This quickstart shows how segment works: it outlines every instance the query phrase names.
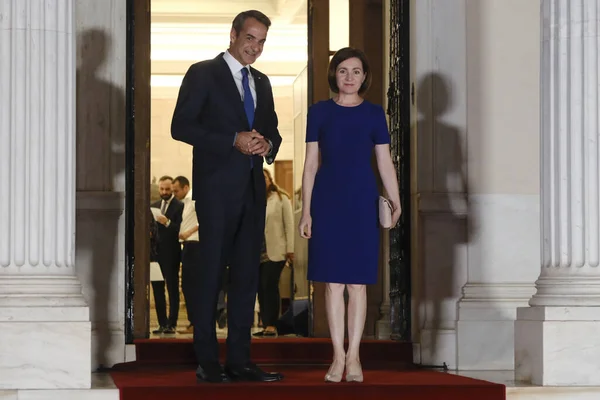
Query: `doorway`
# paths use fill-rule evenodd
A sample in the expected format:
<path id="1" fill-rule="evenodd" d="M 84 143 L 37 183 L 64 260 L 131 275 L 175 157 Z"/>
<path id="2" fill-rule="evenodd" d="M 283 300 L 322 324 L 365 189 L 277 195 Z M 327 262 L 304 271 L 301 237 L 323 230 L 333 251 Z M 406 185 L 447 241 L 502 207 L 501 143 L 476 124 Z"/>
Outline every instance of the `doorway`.
<path id="1" fill-rule="evenodd" d="M 148 338 L 152 325 L 151 292 L 149 282 L 149 241 L 147 230 L 150 221 L 147 207 L 151 199 L 151 181 L 164 173 L 152 169 L 155 159 L 151 149 L 161 143 L 153 137 L 153 130 L 159 129 L 161 135 L 170 135 L 164 117 L 152 112 L 154 108 L 170 108 L 170 96 L 176 95 L 182 76 L 188 66 L 199 60 L 213 57 L 227 47 L 228 34 L 233 16 L 243 9 L 232 9 L 232 15 L 225 15 L 221 10 L 230 9 L 217 0 L 188 0 L 175 3 L 167 0 L 128 0 L 128 85 L 127 200 L 126 257 L 127 261 L 126 294 L 126 343 L 132 343 L 135 338 Z M 374 71 L 380 71 L 367 98 L 378 104 L 384 104 L 385 92 L 383 85 L 383 33 L 374 35 L 369 26 L 381 26 L 384 14 L 382 1 L 360 0 L 265 0 L 256 2 L 272 10 L 271 15 L 283 15 L 288 21 L 305 22 L 304 44 L 308 43 L 303 58 L 305 65 L 294 76 L 292 63 L 279 61 L 275 72 L 269 73 L 268 66 L 255 65 L 274 81 L 284 82 L 291 81 L 292 103 L 290 123 L 291 139 L 288 159 L 279 159 L 274 168 L 275 176 L 288 186 L 290 169 L 292 173 L 292 197 L 296 198 L 299 189 L 304 149 L 303 142 L 307 108 L 309 104 L 329 98 L 326 80 L 328 62 L 337 45 L 332 42 L 332 37 L 342 32 L 347 36 L 346 44 L 364 49 L 373 63 Z M 218 33 L 217 49 L 211 49 L 212 53 L 193 52 L 183 57 L 168 57 L 183 51 L 173 37 L 184 24 L 194 32 L 193 24 L 219 24 L 226 34 Z M 306 292 L 312 293 L 310 329 L 312 336 L 328 336 L 323 304 L 324 300 L 322 287 L 305 282 Z M 378 285 L 369 292 L 370 300 L 368 325 L 375 326 L 383 296 L 383 285 Z M 170 143 L 166 145 L 177 157 L 190 159 L 191 149 L 180 150 Z M 151 45 L 153 28 L 164 33 L 162 46 Z M 264 53 L 259 61 L 266 62 L 270 43 L 276 35 L 272 27 Z M 330 12 L 331 7 L 347 26 L 353 26 L 353 30 L 344 29 Z M 175 6 L 196 7 L 194 12 L 181 12 Z M 306 244 L 298 243 L 295 251 L 301 254 L 306 252 Z M 153 91 L 165 101 L 153 105 Z M 186 171 L 174 169 L 169 175 L 184 175 Z M 402 311 L 402 320 L 410 319 L 409 312 Z M 402 71 L 408 71 L 408 64 L 402 64 Z M 181 40 L 199 40 L 193 37 Z M 409 210 L 407 203 L 402 209 Z M 405 239 L 400 245 L 407 245 Z M 294 205 L 295 212 L 300 210 Z"/>

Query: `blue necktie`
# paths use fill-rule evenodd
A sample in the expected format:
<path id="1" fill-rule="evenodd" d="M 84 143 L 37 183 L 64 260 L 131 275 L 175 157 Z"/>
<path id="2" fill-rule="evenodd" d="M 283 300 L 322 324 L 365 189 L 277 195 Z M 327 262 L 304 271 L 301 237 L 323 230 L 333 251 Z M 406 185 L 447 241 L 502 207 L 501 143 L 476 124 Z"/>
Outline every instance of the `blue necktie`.
<path id="1" fill-rule="evenodd" d="M 242 84 L 244 93 L 244 97 L 243 101 L 244 105 L 244 109 L 246 114 L 249 125 L 249 129 L 252 129 L 253 125 L 255 108 L 254 110 L 254 101 L 251 90 L 250 90 L 248 74 L 249 73 L 248 69 L 244 67 L 241 71 L 242 73 Z M 253 167 L 253 160 L 251 155 L 250 157 L 250 162 L 251 170 Z"/>
<path id="2" fill-rule="evenodd" d="M 243 102 L 245 111 L 249 125 L 249 129 L 252 129 L 253 125 L 255 108 L 254 110 L 254 101 L 251 90 L 250 90 L 248 74 L 248 69 L 244 67 L 241 71 L 243 76 L 242 80 L 242 84 L 244 93 L 244 97 Z"/>

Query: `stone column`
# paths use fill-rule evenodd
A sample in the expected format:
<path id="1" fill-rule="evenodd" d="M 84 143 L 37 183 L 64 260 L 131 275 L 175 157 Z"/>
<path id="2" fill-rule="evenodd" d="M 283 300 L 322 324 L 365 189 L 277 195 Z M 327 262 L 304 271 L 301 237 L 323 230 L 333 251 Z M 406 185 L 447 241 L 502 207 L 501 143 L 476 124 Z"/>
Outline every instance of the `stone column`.
<path id="1" fill-rule="evenodd" d="M 0 177 L 4 190 L 0 198 L 1 219 L 0 238 L 0 389 L 89 388 L 91 384 L 90 362 L 91 332 L 89 313 L 74 267 L 75 231 L 75 63 L 74 8 L 72 0 L 5 0 L 0 3 Z"/>
<path id="2" fill-rule="evenodd" d="M 515 328 L 515 373 L 518 380 L 530 381 L 537 385 L 564 386 L 600 386 L 599 362 L 600 354 L 600 283 L 599 252 L 600 242 L 599 141 L 599 51 L 600 5 L 597 0 L 542 0 L 541 75 L 541 227 L 542 269 L 529 307 L 519 308 Z"/>

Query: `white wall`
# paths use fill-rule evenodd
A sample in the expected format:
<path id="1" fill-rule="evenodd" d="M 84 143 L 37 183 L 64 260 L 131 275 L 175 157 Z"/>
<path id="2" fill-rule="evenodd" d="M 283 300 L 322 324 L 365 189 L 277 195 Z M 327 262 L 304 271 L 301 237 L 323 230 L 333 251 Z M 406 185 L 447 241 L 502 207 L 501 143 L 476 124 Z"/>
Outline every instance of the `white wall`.
<path id="1" fill-rule="evenodd" d="M 470 194 L 469 201 L 474 218 L 470 223 L 470 238 L 468 260 L 468 284 L 463 290 L 463 299 L 459 305 L 458 346 L 458 366 L 462 369 L 514 369 L 514 323 L 517 307 L 526 305 L 534 291 L 534 283 L 539 274 L 540 262 L 539 207 L 539 115 L 540 5 L 538 0 L 491 0 L 481 1 L 467 0 L 468 141 Z"/>
<path id="2" fill-rule="evenodd" d="M 412 71 L 417 97 L 413 115 L 414 120 L 413 139 L 414 146 L 413 201 L 419 211 L 414 229 L 417 244 L 413 268 L 414 318 L 414 337 L 421 345 L 421 362 L 428 364 L 446 364 L 463 369 L 513 369 L 513 325 L 516 307 L 526 304 L 533 291 L 533 283 L 539 272 L 538 142 L 539 20 L 539 0 L 420 0 L 413 3 Z"/>
<path id="3" fill-rule="evenodd" d="M 77 47 L 78 55 L 77 98 L 77 159 L 76 178 L 77 182 L 76 253 L 76 271 L 83 287 L 83 293 L 89 305 L 92 324 L 92 370 L 100 364 L 108 366 L 125 361 L 125 299 L 124 202 L 125 180 L 125 131 L 126 111 L 125 107 L 126 55 L 126 2 L 115 0 L 92 2 L 85 0 L 77 0 L 76 5 Z"/>

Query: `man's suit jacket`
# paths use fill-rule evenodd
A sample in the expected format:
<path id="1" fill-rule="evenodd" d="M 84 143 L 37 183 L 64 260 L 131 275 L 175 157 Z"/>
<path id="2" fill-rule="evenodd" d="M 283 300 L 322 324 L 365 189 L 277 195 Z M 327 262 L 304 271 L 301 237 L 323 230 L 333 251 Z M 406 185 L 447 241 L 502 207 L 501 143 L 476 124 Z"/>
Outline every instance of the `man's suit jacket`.
<path id="1" fill-rule="evenodd" d="M 182 220 L 183 207 L 183 203 L 175 198 L 173 198 L 170 203 L 164 215 L 171 221 L 168 227 L 164 226 L 163 224 L 157 223 L 158 227 L 158 242 L 157 246 L 159 262 L 177 263 L 178 264 L 180 260 L 181 246 L 179 240 L 179 232 Z M 162 200 L 159 200 L 150 206 L 161 209 Z"/>
<path id="2" fill-rule="evenodd" d="M 193 145 L 193 197 L 197 202 L 197 208 L 207 201 L 210 209 L 223 199 L 229 198 L 245 188 L 250 177 L 250 156 L 242 154 L 233 146 L 236 132 L 255 130 L 270 140 L 273 146 L 268 162 L 272 162 L 276 155 L 282 140 L 277 128 L 278 122 L 274 107 L 272 88 L 266 75 L 251 67 L 251 73 L 254 78 L 257 101 L 253 126 L 249 126 L 241 97 L 229 67 L 224 59 L 222 53 L 214 59 L 200 62 L 191 66 L 183 79 L 171 126 L 172 138 Z M 253 155 L 255 193 L 263 205 L 266 201 L 264 180 L 262 170 L 263 157 Z"/>

